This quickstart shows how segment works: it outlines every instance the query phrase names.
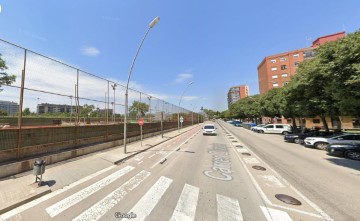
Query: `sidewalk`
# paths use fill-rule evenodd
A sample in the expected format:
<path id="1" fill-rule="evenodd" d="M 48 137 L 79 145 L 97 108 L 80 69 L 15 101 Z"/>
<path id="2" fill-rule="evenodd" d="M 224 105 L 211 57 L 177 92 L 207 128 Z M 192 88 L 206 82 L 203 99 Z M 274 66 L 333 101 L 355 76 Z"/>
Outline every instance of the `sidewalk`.
<path id="1" fill-rule="evenodd" d="M 157 145 L 178 136 L 192 129 L 201 126 L 196 125 L 185 128 L 184 127 L 179 135 L 177 130 L 170 132 L 164 134 L 164 139 L 160 135 L 142 140 L 142 147 L 140 141 L 127 144 L 127 152 L 125 155 L 123 146 L 118 146 L 102 152 L 80 157 L 73 160 L 69 160 L 63 163 L 58 163 L 58 165 L 50 165 L 45 171 L 43 178 L 46 184 L 40 187 L 35 183 L 35 176 L 31 173 L 18 178 L 4 180 L 0 182 L 0 215 L 6 212 L 33 200 L 51 192 L 62 188 L 83 178 L 132 157 Z"/>

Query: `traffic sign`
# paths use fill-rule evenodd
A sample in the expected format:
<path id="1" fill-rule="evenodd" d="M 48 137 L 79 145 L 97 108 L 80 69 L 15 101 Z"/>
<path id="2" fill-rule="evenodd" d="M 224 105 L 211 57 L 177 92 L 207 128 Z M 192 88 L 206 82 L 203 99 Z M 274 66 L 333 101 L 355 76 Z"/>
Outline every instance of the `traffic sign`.
<path id="1" fill-rule="evenodd" d="M 180 118 L 180 123 L 183 123 L 183 119 L 184 120 L 182 116 Z"/>
<path id="2" fill-rule="evenodd" d="M 144 124 L 144 120 L 141 118 L 138 119 L 138 124 L 141 126 L 145 125 Z"/>

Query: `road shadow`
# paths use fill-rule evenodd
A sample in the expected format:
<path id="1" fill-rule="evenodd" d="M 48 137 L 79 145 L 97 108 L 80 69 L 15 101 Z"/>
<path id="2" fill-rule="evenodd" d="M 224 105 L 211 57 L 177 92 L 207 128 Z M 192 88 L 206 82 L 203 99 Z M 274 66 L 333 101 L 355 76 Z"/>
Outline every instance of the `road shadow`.
<path id="1" fill-rule="evenodd" d="M 46 185 L 50 187 L 56 184 L 56 181 L 54 180 L 47 180 L 49 181 L 44 181 L 44 185 Z"/>
<path id="2" fill-rule="evenodd" d="M 344 158 L 326 158 L 326 160 L 327 160 L 334 164 L 345 167 L 354 169 L 360 171 L 360 161 L 352 160 Z"/>

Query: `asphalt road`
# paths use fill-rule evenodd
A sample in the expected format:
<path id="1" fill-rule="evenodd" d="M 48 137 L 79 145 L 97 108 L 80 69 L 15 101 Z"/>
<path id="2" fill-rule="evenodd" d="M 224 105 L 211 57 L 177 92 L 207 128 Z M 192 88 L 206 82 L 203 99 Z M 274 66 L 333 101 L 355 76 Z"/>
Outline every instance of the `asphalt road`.
<path id="1" fill-rule="evenodd" d="M 61 193 L 49 198 L 14 216 L 9 220 L 122 220 L 181 220 L 253 220 L 257 221 L 268 220 L 352 220 L 356 213 L 346 214 L 341 214 L 341 208 L 331 211 L 331 207 L 343 196 L 322 202 L 323 191 L 317 191 L 321 186 L 314 185 L 336 177 L 324 168 L 328 164 L 327 170 L 336 172 L 352 170 L 336 165 L 328 161 L 319 164 L 319 158 L 325 153 L 313 150 L 309 150 L 283 143 L 281 136 L 271 135 L 255 134 L 243 128 L 236 128 L 224 122 L 215 123 L 218 128 L 218 136 L 203 136 L 199 128 L 195 128 L 188 132 L 138 155 L 119 165 L 95 174 L 85 182 L 76 183 L 65 189 L 60 189 Z M 277 199 L 278 194 L 284 194 L 299 200 L 286 203 Z M 299 156 L 296 149 L 316 153 Z M 341 189 L 339 185 L 336 192 L 327 195 L 341 195 Z M 315 166 L 321 168 L 322 174 L 311 167 Z M 256 170 L 252 166 L 260 166 L 266 170 Z M 337 185 L 348 178 L 333 183 Z M 293 205 L 298 201 L 302 205 Z M 359 176 L 354 175 L 358 180 Z"/>
<path id="2" fill-rule="evenodd" d="M 307 148 L 297 144 L 284 142 L 282 135 L 270 134 L 261 134 L 255 133 L 243 128 L 238 128 L 224 122 L 221 122 L 228 130 L 235 134 L 237 138 L 243 142 L 255 153 L 275 170 L 285 179 L 329 215 L 332 219 L 348 221 L 360 219 L 360 212 L 359 208 L 360 202 L 360 161 L 355 161 L 347 159 L 329 156 L 323 151 L 315 149 Z"/>

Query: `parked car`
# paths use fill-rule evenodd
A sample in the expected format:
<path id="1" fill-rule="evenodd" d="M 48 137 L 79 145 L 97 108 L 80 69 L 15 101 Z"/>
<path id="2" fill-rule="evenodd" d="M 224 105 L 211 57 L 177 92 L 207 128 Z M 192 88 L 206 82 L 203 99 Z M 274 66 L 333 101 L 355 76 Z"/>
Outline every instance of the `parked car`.
<path id="1" fill-rule="evenodd" d="M 360 160 L 360 143 L 333 143 L 327 145 L 326 150 L 327 151 L 329 155 L 344 157 L 355 160 Z"/>
<path id="2" fill-rule="evenodd" d="M 284 140 L 291 143 L 303 144 L 304 143 L 304 139 L 308 137 L 327 137 L 335 134 L 333 133 L 335 132 L 317 131 L 313 131 L 311 132 L 296 134 L 288 134 L 284 136 Z"/>
<path id="3" fill-rule="evenodd" d="M 283 135 L 291 133 L 292 131 L 291 125 L 287 124 L 267 124 L 267 125 L 262 127 L 257 130 L 257 132 L 262 133 L 270 133 L 285 134 Z"/>
<path id="4" fill-rule="evenodd" d="M 252 131 L 257 132 L 257 130 L 267 125 L 265 124 L 259 124 L 250 128 Z"/>
<path id="5" fill-rule="evenodd" d="M 233 121 L 233 123 L 230 123 L 237 127 L 241 127 L 242 126 L 242 122 L 238 121 Z"/>
<path id="6" fill-rule="evenodd" d="M 336 143 L 360 143 L 360 134 L 355 134 L 347 133 L 349 134 L 335 135 L 328 137 L 307 137 L 304 141 L 305 146 L 308 147 L 314 147 L 318 149 L 325 150 L 327 145 L 329 144 Z"/>
<path id="7" fill-rule="evenodd" d="M 214 135 L 216 136 L 217 134 L 215 125 L 211 124 L 207 124 L 202 128 L 203 130 L 203 135 Z"/>

